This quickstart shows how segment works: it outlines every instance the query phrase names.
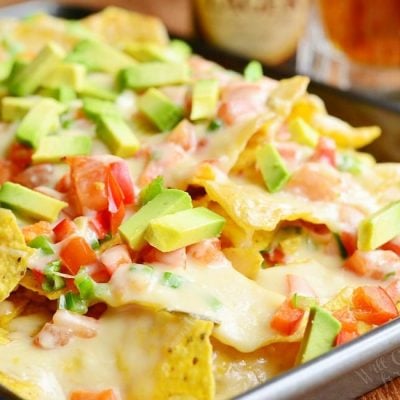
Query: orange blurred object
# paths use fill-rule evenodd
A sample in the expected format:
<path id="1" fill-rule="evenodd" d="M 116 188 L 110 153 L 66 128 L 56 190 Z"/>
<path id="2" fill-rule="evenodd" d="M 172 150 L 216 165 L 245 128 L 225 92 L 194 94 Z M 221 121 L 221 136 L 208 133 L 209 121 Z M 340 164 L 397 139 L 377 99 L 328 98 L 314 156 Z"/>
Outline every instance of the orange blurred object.
<path id="1" fill-rule="evenodd" d="M 394 0 L 345 0 L 336 0 L 333 4 L 332 0 L 320 0 L 321 16 L 326 33 L 332 42 L 352 60 L 360 63 L 378 66 L 393 67 L 400 67 L 400 0 Z"/>

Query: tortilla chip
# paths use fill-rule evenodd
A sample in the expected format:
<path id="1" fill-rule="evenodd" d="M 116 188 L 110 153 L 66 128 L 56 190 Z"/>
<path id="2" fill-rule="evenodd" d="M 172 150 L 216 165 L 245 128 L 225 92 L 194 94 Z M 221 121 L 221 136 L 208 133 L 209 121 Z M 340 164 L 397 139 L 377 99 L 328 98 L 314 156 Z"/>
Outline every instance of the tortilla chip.
<path id="1" fill-rule="evenodd" d="M 20 396 L 25 399 L 34 400 L 39 400 L 43 398 L 43 394 L 41 390 L 34 384 L 27 381 L 17 379 L 13 377 L 2 372 L 0 372 L 0 384 L 4 386 L 14 393 Z"/>
<path id="2" fill-rule="evenodd" d="M 122 48 L 128 43 L 137 41 L 152 42 L 160 44 L 164 44 L 168 43 L 168 35 L 165 27 L 162 22 L 158 18 L 141 14 L 116 7 L 107 7 L 102 11 L 92 15 L 82 20 L 82 24 L 92 32 L 96 34 L 109 43 L 115 46 L 116 44 Z"/>
<path id="3" fill-rule="evenodd" d="M 205 400 L 214 398 L 214 378 L 212 372 L 212 347 L 210 341 L 210 337 L 214 323 L 207 321 L 196 320 L 187 317 L 182 320 L 182 329 L 174 344 L 170 344 L 164 351 L 164 360 L 158 368 L 157 381 L 157 389 L 153 399 L 169 399 L 173 398 L 186 399 L 203 399 Z"/>
<path id="4" fill-rule="evenodd" d="M 307 87 L 309 83 L 309 78 L 304 76 L 293 76 L 295 77 L 280 80 L 278 85 L 271 93 L 268 100 L 268 106 L 274 111 L 278 114 L 286 117 L 289 115 L 295 102 L 302 98 L 306 92 Z"/>
<path id="5" fill-rule="evenodd" d="M 260 253 L 258 249 L 252 248 L 236 248 L 232 247 L 230 248 L 225 248 L 223 251 L 225 255 L 232 264 L 234 268 L 250 279 L 255 279 L 257 276 L 262 264 L 264 260 Z"/>
<path id="6" fill-rule="evenodd" d="M 0 209 L 0 301 L 4 300 L 18 284 L 20 282 L 26 271 L 27 260 L 30 254 L 32 254 L 32 249 L 26 246 L 23 235 L 17 224 L 17 221 L 14 215 L 11 211 L 4 209 Z"/>

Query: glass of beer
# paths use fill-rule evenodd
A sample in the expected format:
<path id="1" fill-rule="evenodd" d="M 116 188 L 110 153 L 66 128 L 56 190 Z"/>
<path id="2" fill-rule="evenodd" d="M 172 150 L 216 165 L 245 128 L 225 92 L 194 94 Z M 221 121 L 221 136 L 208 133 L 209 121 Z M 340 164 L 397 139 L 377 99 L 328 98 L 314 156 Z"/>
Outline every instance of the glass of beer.
<path id="1" fill-rule="evenodd" d="M 400 91 L 400 0 L 317 0 L 315 4 L 306 33 L 299 46 L 297 57 L 297 68 L 300 73 L 310 74 L 313 78 L 342 88 L 384 94 Z"/>

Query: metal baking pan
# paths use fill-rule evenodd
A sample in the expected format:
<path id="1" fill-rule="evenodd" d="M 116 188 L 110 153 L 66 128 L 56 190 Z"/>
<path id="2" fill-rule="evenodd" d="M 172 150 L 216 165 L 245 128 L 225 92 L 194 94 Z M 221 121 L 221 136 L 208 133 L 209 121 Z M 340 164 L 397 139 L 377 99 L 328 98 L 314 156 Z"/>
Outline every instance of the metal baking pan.
<path id="1" fill-rule="evenodd" d="M 361 337 L 301 366 L 292 369 L 237 397 L 236 400 L 319 400 L 354 399 L 400 375 L 400 320 L 395 320 L 366 334 Z M 380 99 L 348 93 L 322 84 L 311 82 L 309 91 L 318 95 L 324 100 L 329 112 L 357 126 L 374 124 L 383 127 L 383 136 L 367 148 L 379 161 L 400 161 L 400 105 Z M 50 1 L 32 1 L 16 5 L 0 8 L 0 17 L 7 16 L 23 17 L 38 11 L 42 11 L 65 18 L 80 18 L 90 14 L 91 10 L 82 7 L 62 6 Z M 198 40 L 190 41 L 194 51 L 231 69 L 241 71 L 249 60 L 227 54 Z M 266 75 L 276 78 L 281 78 L 294 74 L 294 70 L 286 68 L 282 70 L 264 67 Z M 23 400 L 6 389 L 0 386 L 0 400 Z"/>

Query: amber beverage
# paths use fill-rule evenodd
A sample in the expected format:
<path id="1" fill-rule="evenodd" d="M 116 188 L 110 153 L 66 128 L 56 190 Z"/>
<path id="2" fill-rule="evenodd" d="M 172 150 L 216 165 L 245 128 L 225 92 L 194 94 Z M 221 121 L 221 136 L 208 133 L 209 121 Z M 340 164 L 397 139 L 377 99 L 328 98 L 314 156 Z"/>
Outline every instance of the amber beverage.
<path id="1" fill-rule="evenodd" d="M 390 67 L 400 67 L 400 0 L 320 0 L 320 11 L 323 26 L 328 37 L 336 47 L 345 53 L 347 57 L 356 62 L 373 66 Z"/>

